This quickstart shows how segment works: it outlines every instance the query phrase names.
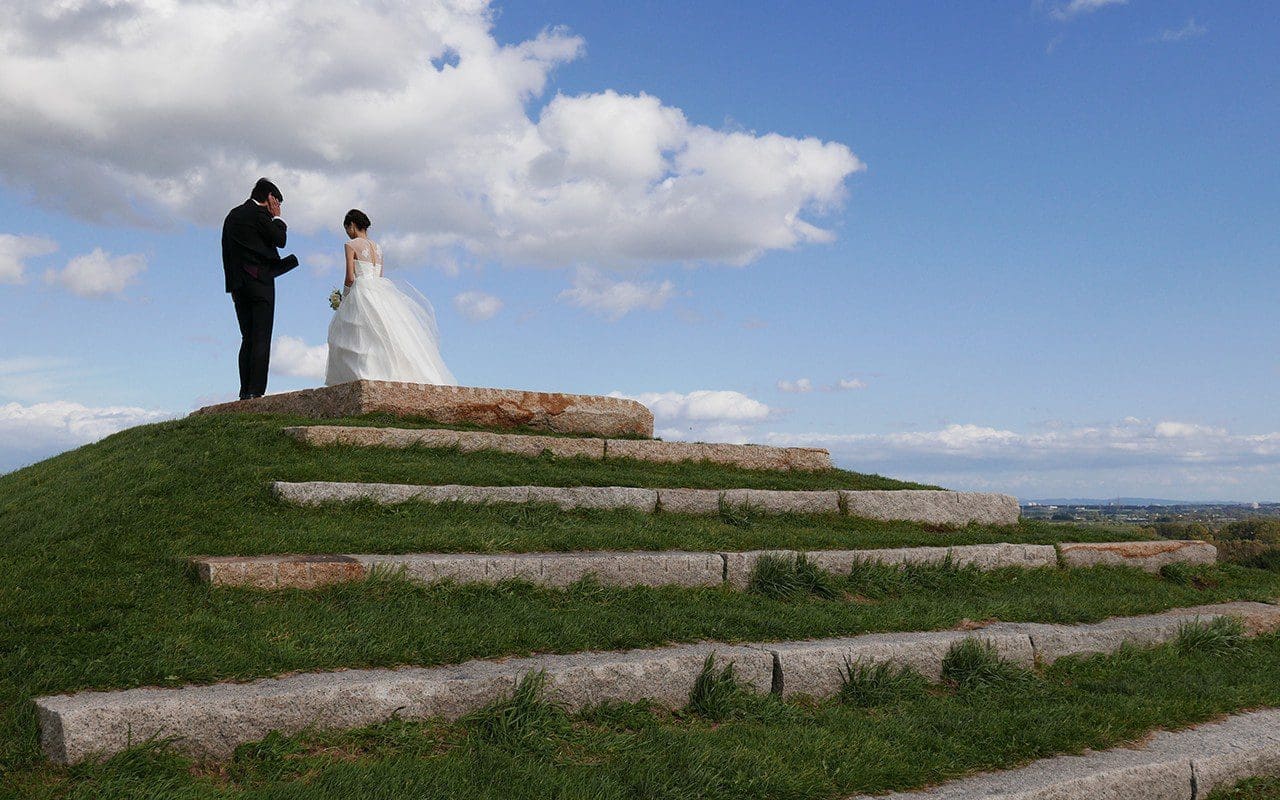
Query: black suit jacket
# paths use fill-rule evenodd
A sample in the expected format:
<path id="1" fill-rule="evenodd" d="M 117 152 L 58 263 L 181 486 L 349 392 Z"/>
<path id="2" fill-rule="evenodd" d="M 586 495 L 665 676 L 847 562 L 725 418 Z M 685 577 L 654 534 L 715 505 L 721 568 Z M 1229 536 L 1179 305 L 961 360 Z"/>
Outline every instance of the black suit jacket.
<path id="1" fill-rule="evenodd" d="M 277 249 L 285 246 L 287 238 L 287 227 L 283 220 L 272 217 L 267 209 L 250 200 L 232 209 L 225 218 L 222 234 L 222 252 L 226 291 L 231 292 L 244 287 L 247 282 L 255 281 L 274 294 L 274 279 L 298 265 L 298 259 L 292 255 L 281 258 Z"/>

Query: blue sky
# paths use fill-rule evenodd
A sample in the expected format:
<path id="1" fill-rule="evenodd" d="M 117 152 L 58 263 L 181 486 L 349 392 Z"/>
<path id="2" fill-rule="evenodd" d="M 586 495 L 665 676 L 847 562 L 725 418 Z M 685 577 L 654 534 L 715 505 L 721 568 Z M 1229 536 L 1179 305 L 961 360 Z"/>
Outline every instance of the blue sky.
<path id="1" fill-rule="evenodd" d="M 0 152 L 0 337 L 0 469 L 11 468 L 130 424 L 176 415 L 235 393 L 236 326 L 218 262 L 217 222 L 264 170 L 282 185 L 291 243 L 305 265 L 280 283 L 271 391 L 316 385 L 347 207 L 364 207 L 397 272 L 434 300 L 449 366 L 464 384 L 635 396 L 654 406 L 662 436 L 829 446 L 840 465 L 963 488 L 1007 491 L 1023 497 L 1128 495 L 1280 501 L 1279 237 L 1280 11 L 1270 4 L 1078 0 L 995 3 L 640 3 L 567 2 L 382 4 L 361 23 L 378 48 L 350 48 L 350 10 L 360 4 L 271 0 L 230 14 L 222 5 L 133 0 L 67 9 L 7 10 L 14 26 L 0 41 L 0 113 L 8 142 Z M 271 44 L 283 20 L 295 20 L 265 75 L 251 43 Z"/>

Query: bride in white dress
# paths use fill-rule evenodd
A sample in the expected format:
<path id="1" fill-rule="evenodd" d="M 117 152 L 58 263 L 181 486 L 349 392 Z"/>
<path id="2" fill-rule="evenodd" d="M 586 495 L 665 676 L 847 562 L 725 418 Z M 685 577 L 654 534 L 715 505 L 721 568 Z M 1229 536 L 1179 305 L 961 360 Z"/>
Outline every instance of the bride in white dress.
<path id="1" fill-rule="evenodd" d="M 333 385 L 362 379 L 455 386 L 456 382 L 439 353 L 437 328 L 430 304 L 420 294 L 415 298 L 384 277 L 381 247 L 367 237 L 371 220 L 362 212 L 353 208 L 344 218 L 344 228 L 349 238 L 344 247 L 346 260 L 346 288 L 328 329 L 328 358 L 325 385 Z"/>

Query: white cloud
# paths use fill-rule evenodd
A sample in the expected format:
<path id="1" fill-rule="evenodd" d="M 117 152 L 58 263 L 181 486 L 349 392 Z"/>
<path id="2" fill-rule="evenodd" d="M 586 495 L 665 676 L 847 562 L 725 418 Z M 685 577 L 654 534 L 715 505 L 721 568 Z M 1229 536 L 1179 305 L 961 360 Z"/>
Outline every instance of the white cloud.
<path id="1" fill-rule="evenodd" d="M 0 284 L 21 284 L 26 282 L 26 261 L 31 258 L 50 254 L 58 249 L 57 243 L 50 239 L 38 236 L 7 234 L 0 234 Z"/>
<path id="2" fill-rule="evenodd" d="M 1065 21 L 1080 15 L 1091 13 L 1109 6 L 1126 4 L 1128 0 L 1071 0 L 1069 2 L 1055 6 L 1050 9 L 1050 15 L 1056 19 Z"/>
<path id="3" fill-rule="evenodd" d="M 500 298 L 480 291 L 467 291 L 456 295 L 453 299 L 454 306 L 463 316 L 472 321 L 484 321 L 492 318 L 501 310 L 504 304 Z"/>
<path id="4" fill-rule="evenodd" d="M 340 0 L 260 0 L 255 3 L 116 1 L 8 5 L 0 52 L 0 124 L 6 130 L 0 172 L 12 186 L 31 191 L 38 202 L 90 219 L 124 219 L 136 224 L 217 223 L 259 175 L 269 175 L 283 188 L 289 222 L 303 232 L 335 226 L 352 204 L 371 213 L 387 241 L 414 242 L 416 259 L 448 265 L 467 255 L 524 263 L 620 265 L 675 261 L 749 262 L 763 253 L 833 238 L 814 219 L 841 204 L 847 178 L 865 167 L 846 145 L 811 138 L 719 130 L 695 123 L 654 96 L 606 91 L 556 95 L 542 105 L 552 71 L 584 53 L 585 41 L 558 27 L 512 44 L 495 39 L 488 0 L 397 0 L 360 6 L 360 41 L 377 42 L 377 56 L 350 44 L 351 3 Z M 288 54 L 272 63 L 270 79 L 262 79 L 262 53 Z"/>
<path id="5" fill-rule="evenodd" d="M 89 443 L 126 428 L 170 418 L 175 415 L 168 412 L 127 406 L 89 407 L 75 402 L 55 401 L 26 405 L 11 403 L 0 405 L 0 451 L 0 470 L 12 469 L 49 456 L 66 449 Z"/>
<path id="6" fill-rule="evenodd" d="M 270 366 L 271 372 L 283 375 L 324 380 L 326 374 L 328 354 L 328 344 L 308 345 L 301 338 L 289 336 L 278 336 L 272 342 Z"/>
<path id="7" fill-rule="evenodd" d="M 1174 43 L 1203 36 L 1207 32 L 1207 28 L 1201 25 L 1197 24 L 1194 18 L 1189 18 L 1187 22 L 1180 28 L 1176 29 L 1163 29 L 1158 37 L 1160 41 L 1168 43 Z"/>
<path id="8" fill-rule="evenodd" d="M 1029 433 L 972 424 L 953 424 L 933 431 L 874 434 L 769 433 L 765 438 L 769 444 L 828 447 L 838 460 L 854 469 L 880 472 L 958 486 L 998 486 L 998 480 L 1016 481 L 1041 495 L 1091 487 L 1102 496 L 1148 494 L 1172 480 L 1181 492 L 1197 486 L 1216 487 L 1216 491 L 1229 492 L 1232 481 L 1246 479 L 1257 485 L 1280 486 L 1280 433 L 1234 434 L 1223 428 L 1178 421 L 1148 422 L 1129 416 L 1119 423 L 1106 425 L 1060 425 Z"/>
<path id="9" fill-rule="evenodd" d="M 811 380 L 807 378 L 801 378 L 795 381 L 783 380 L 779 380 L 776 385 L 779 390 L 788 393 L 807 393 L 813 391 L 813 385 Z"/>
<path id="10" fill-rule="evenodd" d="M 838 390 L 859 390 L 867 387 L 867 383 L 859 379 L 852 378 L 840 379 L 836 384 L 834 388 Z"/>
<path id="11" fill-rule="evenodd" d="M 602 315 L 614 321 L 634 310 L 643 309 L 656 310 L 662 308 L 675 292 L 674 284 L 669 281 L 658 283 L 642 283 L 627 281 L 614 281 L 592 269 L 580 268 L 576 271 L 573 287 L 560 293 L 558 299 Z"/>
<path id="12" fill-rule="evenodd" d="M 83 297 L 98 297 L 112 294 L 118 295 L 147 269 L 145 257 L 139 254 L 113 256 L 96 247 L 92 252 L 72 258 L 61 271 L 50 269 L 44 275 L 46 282 L 60 285 Z"/>
<path id="13" fill-rule="evenodd" d="M 638 400 L 654 413 L 656 436 L 666 439 L 738 443 L 750 441 L 756 424 L 768 418 L 772 412 L 769 406 L 737 391 L 725 390 L 698 390 L 687 393 L 669 392 L 655 392 L 628 395 L 615 391 L 608 396 Z"/>

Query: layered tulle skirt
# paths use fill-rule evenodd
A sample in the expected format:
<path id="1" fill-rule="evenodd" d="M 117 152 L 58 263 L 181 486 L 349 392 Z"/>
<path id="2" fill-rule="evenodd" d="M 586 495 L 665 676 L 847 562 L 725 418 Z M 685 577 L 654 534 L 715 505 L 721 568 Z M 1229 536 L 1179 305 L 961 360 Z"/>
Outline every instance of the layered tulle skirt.
<path id="1" fill-rule="evenodd" d="M 362 268 L 334 314 L 328 330 L 328 356 L 326 386 L 358 380 L 377 380 L 454 386 L 457 382 L 440 355 L 438 332 L 430 304 L 411 287 L 402 288 L 371 270 Z"/>

